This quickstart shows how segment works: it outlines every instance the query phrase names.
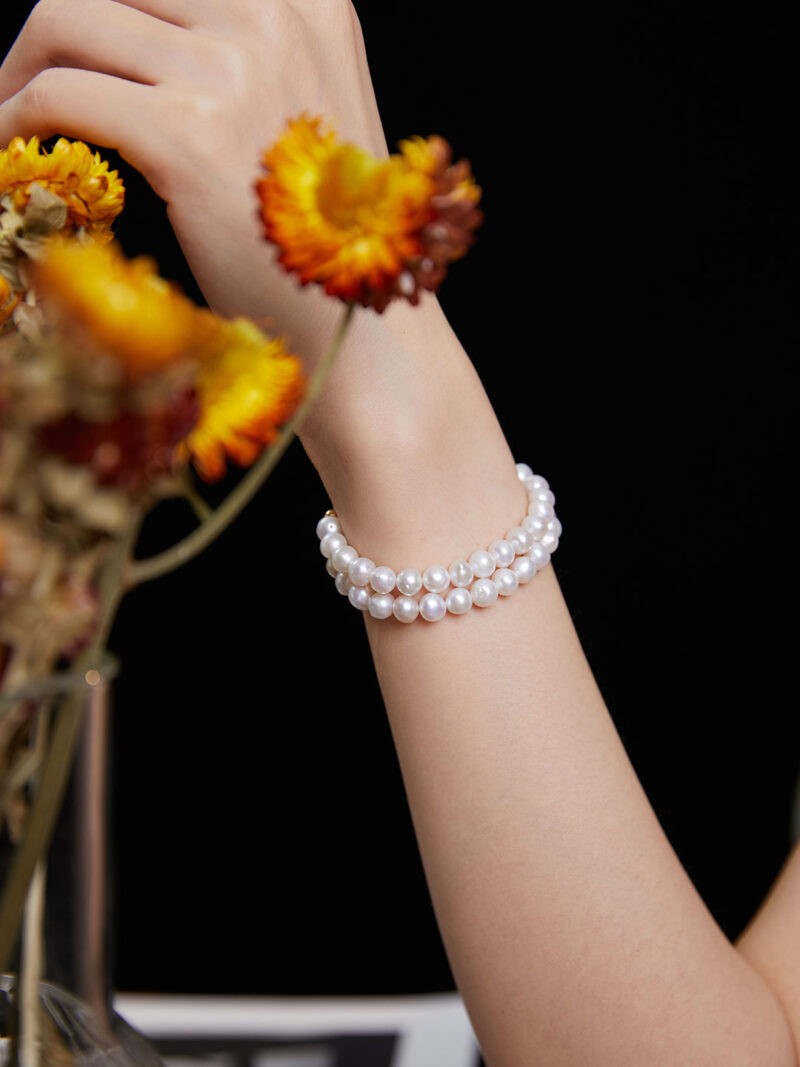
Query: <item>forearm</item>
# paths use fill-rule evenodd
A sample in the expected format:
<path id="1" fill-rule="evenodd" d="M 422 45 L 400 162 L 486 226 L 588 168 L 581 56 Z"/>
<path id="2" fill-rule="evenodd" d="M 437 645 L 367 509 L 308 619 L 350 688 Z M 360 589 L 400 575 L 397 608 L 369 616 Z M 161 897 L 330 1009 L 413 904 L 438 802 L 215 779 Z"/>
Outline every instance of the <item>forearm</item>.
<path id="1" fill-rule="evenodd" d="M 706 1065 L 795 1067 L 792 1036 L 772 989 L 736 952 L 713 921 L 668 843 L 628 760 L 582 653 L 551 566 L 506 601 L 434 624 L 365 619 L 434 905 L 454 972 L 490 1067 L 610 1065 L 620 1067 Z M 344 450 L 341 436 L 328 456 L 319 447 L 319 427 L 311 447 L 349 539 L 363 555 L 395 567 L 449 563 L 498 537 L 517 522 L 526 504 L 504 436 L 463 352 L 453 338 L 432 351 L 408 346 L 402 365 L 387 369 L 382 349 L 372 351 L 374 412 L 354 417 Z M 535 437 L 528 456 L 513 457 L 536 464 Z"/>
<path id="2" fill-rule="evenodd" d="M 769 893 L 756 914 L 735 943 L 739 953 L 764 978 L 781 1002 L 800 1047 L 800 845 L 796 844 Z"/>

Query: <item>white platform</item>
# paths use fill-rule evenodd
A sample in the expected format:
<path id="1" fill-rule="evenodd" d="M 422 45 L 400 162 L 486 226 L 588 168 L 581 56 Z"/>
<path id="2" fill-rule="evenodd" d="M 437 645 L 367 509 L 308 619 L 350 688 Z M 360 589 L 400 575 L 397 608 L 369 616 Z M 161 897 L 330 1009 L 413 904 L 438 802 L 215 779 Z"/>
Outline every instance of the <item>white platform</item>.
<path id="1" fill-rule="evenodd" d="M 307 1048 L 265 1049 L 253 1057 L 253 1067 L 337 1067 L 324 1046 L 324 1039 L 340 1034 L 396 1032 L 400 1035 L 392 1067 L 476 1067 L 479 1056 L 477 1043 L 461 998 L 456 993 L 405 997 L 348 998 L 192 997 L 165 995 L 117 994 L 114 1008 L 138 1031 L 155 1042 L 160 1039 L 261 1037 L 268 1041 L 302 1039 Z M 165 1060 L 166 1067 L 228 1067 L 231 1061 L 218 1052 L 213 1058 L 173 1057 Z"/>

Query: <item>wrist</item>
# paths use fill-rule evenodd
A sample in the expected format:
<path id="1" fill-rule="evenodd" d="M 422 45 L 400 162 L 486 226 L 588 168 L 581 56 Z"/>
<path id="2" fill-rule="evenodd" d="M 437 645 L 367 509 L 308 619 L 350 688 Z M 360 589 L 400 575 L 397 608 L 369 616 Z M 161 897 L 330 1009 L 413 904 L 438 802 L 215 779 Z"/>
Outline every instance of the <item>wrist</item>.
<path id="1" fill-rule="evenodd" d="M 526 498 L 515 469 L 513 458 L 488 398 L 471 363 L 434 298 L 417 309 L 401 307 L 398 314 L 357 314 L 350 337 L 322 398 L 302 434 L 305 447 L 319 473 L 344 530 L 363 553 L 406 566 L 426 566 L 435 560 L 447 565 L 459 555 L 497 538 L 517 523 Z"/>

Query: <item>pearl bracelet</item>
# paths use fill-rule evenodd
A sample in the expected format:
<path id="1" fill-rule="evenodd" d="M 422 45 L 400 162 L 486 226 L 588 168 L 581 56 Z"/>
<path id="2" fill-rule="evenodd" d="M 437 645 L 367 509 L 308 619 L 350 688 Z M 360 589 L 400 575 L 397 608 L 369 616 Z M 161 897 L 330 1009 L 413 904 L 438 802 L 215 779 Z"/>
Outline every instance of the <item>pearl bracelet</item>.
<path id="1" fill-rule="evenodd" d="M 360 555 L 346 540 L 334 511 L 328 511 L 317 525 L 321 553 L 327 560 L 326 569 L 335 580 L 336 589 L 358 610 L 367 611 L 376 619 L 395 618 L 408 624 L 420 617 L 429 622 L 439 621 L 448 612 L 455 615 L 465 614 L 473 607 L 488 607 L 501 596 L 509 596 L 547 565 L 558 544 L 562 529 L 554 510 L 555 498 L 544 478 L 535 474 L 527 464 L 517 463 L 517 473 L 527 491 L 529 503 L 526 516 L 501 539 L 492 542 L 486 550 L 477 550 L 469 558 L 456 560 L 449 568 L 436 564 L 421 572 L 409 567 L 397 572 Z"/>

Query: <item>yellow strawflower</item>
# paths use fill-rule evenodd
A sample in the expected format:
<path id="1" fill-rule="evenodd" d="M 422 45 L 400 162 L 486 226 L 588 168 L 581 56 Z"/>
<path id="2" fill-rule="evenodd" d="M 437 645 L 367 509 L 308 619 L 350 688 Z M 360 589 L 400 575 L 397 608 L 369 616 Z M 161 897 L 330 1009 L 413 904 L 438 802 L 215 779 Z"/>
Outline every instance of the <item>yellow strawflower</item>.
<path id="1" fill-rule="evenodd" d="M 249 320 L 237 319 L 225 324 L 218 340 L 218 350 L 200 364 L 196 384 L 199 418 L 183 445 L 198 472 L 207 482 L 216 480 L 226 473 L 226 461 L 229 457 L 241 466 L 249 466 L 275 437 L 279 426 L 289 417 L 302 396 L 304 383 L 300 362 L 296 357 L 287 353 L 281 340 L 268 337 Z"/>
<path id="2" fill-rule="evenodd" d="M 15 207 L 19 212 L 28 204 L 32 184 L 36 183 L 63 200 L 67 208 L 69 224 L 76 230 L 81 229 L 96 240 L 107 241 L 112 239 L 111 226 L 124 205 L 125 189 L 117 171 L 110 171 L 107 162 L 82 142 L 60 138 L 49 153 L 41 151 L 39 139 L 33 136 L 27 143 L 22 137 L 15 137 L 0 154 L 0 197 L 10 193 Z"/>
<path id="3" fill-rule="evenodd" d="M 87 339 L 94 347 L 116 358 L 130 378 L 137 379 L 156 373 L 175 362 L 192 358 L 217 335 L 216 318 L 200 311 L 176 286 L 159 275 L 154 261 L 147 255 L 128 260 L 116 244 L 81 244 L 73 240 L 55 240 L 33 270 L 34 284 L 43 301 L 58 311 L 64 327 L 79 340 Z"/>

